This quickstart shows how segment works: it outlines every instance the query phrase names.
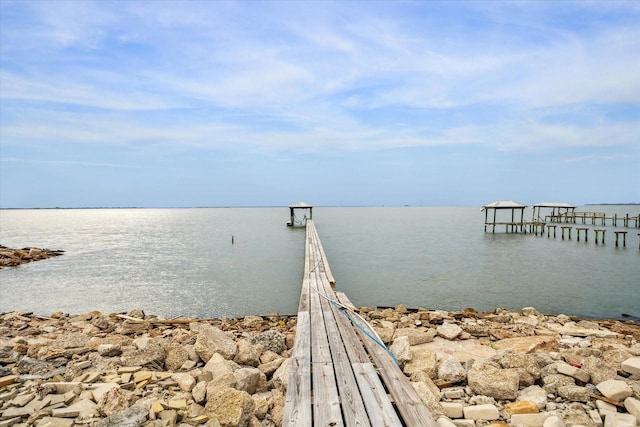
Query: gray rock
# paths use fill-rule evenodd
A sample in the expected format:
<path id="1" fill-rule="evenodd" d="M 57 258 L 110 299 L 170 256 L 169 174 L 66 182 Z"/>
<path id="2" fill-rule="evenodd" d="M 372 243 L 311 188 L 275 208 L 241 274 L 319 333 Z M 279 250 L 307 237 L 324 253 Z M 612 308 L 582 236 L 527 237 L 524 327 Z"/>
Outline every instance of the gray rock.
<path id="1" fill-rule="evenodd" d="M 572 401 L 576 401 L 585 402 L 589 401 L 591 392 L 588 388 L 575 385 L 566 385 L 558 387 L 557 392 L 559 396 L 566 400 Z"/>
<path id="2" fill-rule="evenodd" d="M 590 356 L 584 359 L 584 360 L 582 369 L 589 373 L 592 384 L 598 384 L 604 381 L 615 378 L 617 374 L 616 368 L 606 363 L 603 359 L 599 357 Z"/>
<path id="3" fill-rule="evenodd" d="M 464 381 L 467 376 L 466 370 L 456 357 L 448 357 L 439 365 L 437 374 L 438 378 L 445 381 L 449 381 L 454 383 Z"/>
<path id="4" fill-rule="evenodd" d="M 208 414 L 216 418 L 222 427 L 247 427 L 252 416 L 255 410 L 255 402 L 247 392 L 228 388 L 219 391 L 209 399 L 205 407 Z"/>
<path id="5" fill-rule="evenodd" d="M 512 370 L 504 369 L 499 369 L 488 363 L 476 363 L 469 372 L 467 376 L 469 385 L 473 392 L 477 394 L 489 396 L 498 399 L 507 399 L 511 400 L 516 399 L 518 393 L 519 383 L 519 377 L 518 373 Z"/>
<path id="6" fill-rule="evenodd" d="M 95 425 L 95 427 L 141 427 L 147 420 L 148 410 L 142 407 L 134 406 L 123 411 L 108 417 L 108 418 L 98 421 Z"/>
<path id="7" fill-rule="evenodd" d="M 234 375 L 236 379 L 236 389 L 240 390 L 245 391 L 250 394 L 254 394 L 259 384 L 261 375 L 264 375 L 256 368 L 241 368 L 234 372 Z"/>
<path id="8" fill-rule="evenodd" d="M 291 360 L 291 358 L 287 358 L 274 373 L 272 379 L 272 386 L 277 389 L 283 392 L 286 392 L 288 382 Z"/>
<path id="9" fill-rule="evenodd" d="M 557 393 L 559 387 L 570 385 L 575 385 L 575 380 L 571 377 L 561 374 L 552 374 L 542 378 L 543 388 L 549 393 Z"/>
<path id="10" fill-rule="evenodd" d="M 165 365 L 167 370 L 175 372 L 179 370 L 189 358 L 189 353 L 187 349 L 183 346 L 177 343 L 172 343 L 167 346 L 166 351 Z"/>
<path id="11" fill-rule="evenodd" d="M 245 365 L 255 367 L 259 365 L 260 361 L 261 348 L 259 345 L 255 346 L 248 341 L 243 339 L 237 340 L 238 349 L 233 361 L 241 365 Z"/>
<path id="12" fill-rule="evenodd" d="M 453 340 L 459 336 L 463 331 L 461 327 L 455 324 L 451 323 L 443 323 L 437 327 L 437 334 L 442 337 L 449 340 Z"/>
<path id="13" fill-rule="evenodd" d="M 411 353 L 412 355 L 411 360 L 406 363 L 402 371 L 407 375 L 411 376 L 418 371 L 423 371 L 427 373 L 431 379 L 436 378 L 437 372 L 437 360 L 435 351 L 422 345 L 411 347 Z"/>
<path id="14" fill-rule="evenodd" d="M 529 374 L 533 377 L 534 381 L 540 378 L 541 370 L 538 364 L 537 358 L 533 355 L 529 354 L 525 354 L 505 353 L 502 357 L 499 362 L 503 368 L 522 368 Z"/>
<path id="15" fill-rule="evenodd" d="M 271 351 L 278 354 L 282 354 L 283 351 L 287 349 L 286 344 L 286 339 L 285 335 L 277 331 L 273 330 L 268 330 L 257 335 L 251 340 L 251 344 L 256 345 L 261 345 L 265 351 Z"/>
<path id="16" fill-rule="evenodd" d="M 406 336 L 400 336 L 394 340 L 392 344 L 389 349 L 396 359 L 398 363 L 401 368 L 411 359 L 410 342 L 409 338 Z"/>
<path id="17" fill-rule="evenodd" d="M 212 380 L 220 376 L 233 373 L 233 368 L 229 362 L 221 355 L 215 352 L 210 358 L 206 365 L 201 369 L 205 372 L 210 372 L 212 376 Z"/>
<path id="18" fill-rule="evenodd" d="M 124 366 L 142 366 L 151 363 L 155 363 L 161 365 L 163 364 L 166 357 L 166 353 L 161 343 L 155 340 L 150 340 L 140 349 L 135 349 L 124 352 L 122 356 Z"/>
<path id="19" fill-rule="evenodd" d="M 212 355 L 216 353 L 220 354 L 226 359 L 232 360 L 237 352 L 237 345 L 234 340 L 218 328 L 208 324 L 202 324 L 198 329 L 196 342 L 194 348 L 196 352 L 203 361 L 208 362 Z"/>

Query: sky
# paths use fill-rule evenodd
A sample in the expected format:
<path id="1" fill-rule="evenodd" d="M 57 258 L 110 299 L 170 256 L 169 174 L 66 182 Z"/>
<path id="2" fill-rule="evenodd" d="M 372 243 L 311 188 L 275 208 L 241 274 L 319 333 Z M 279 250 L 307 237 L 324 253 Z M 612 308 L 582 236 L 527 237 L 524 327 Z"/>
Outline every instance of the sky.
<path id="1" fill-rule="evenodd" d="M 317 206 L 403 205 L 436 206 L 479 206 L 497 200 L 515 200 L 522 203 L 567 202 L 575 204 L 640 202 L 640 2 L 636 1 L 231 1 L 120 1 L 0 0 L 0 208 L 97 207 L 285 206 L 301 200 Z"/>

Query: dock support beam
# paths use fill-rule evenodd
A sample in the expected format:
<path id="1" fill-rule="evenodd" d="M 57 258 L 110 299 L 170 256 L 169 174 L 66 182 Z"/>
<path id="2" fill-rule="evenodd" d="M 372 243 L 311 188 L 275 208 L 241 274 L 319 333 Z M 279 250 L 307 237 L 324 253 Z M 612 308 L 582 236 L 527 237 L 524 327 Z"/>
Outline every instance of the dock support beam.
<path id="1" fill-rule="evenodd" d="M 577 241 L 580 241 L 580 232 L 583 231 L 585 232 L 585 242 L 588 242 L 588 232 L 589 228 L 585 227 L 576 227 L 577 233 Z"/>
<path id="2" fill-rule="evenodd" d="M 618 241 L 619 235 L 622 234 L 623 236 L 623 247 L 626 247 L 626 237 L 627 231 L 614 231 L 614 232 L 616 236 L 615 242 L 615 246 L 617 247 L 619 246 Z"/>

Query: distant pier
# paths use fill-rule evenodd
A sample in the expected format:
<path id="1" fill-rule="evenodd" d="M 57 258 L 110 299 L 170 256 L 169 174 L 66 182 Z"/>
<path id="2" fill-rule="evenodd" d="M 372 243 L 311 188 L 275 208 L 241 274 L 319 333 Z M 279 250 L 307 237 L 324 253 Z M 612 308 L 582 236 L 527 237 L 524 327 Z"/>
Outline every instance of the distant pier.
<path id="1" fill-rule="evenodd" d="M 553 229 L 553 237 L 556 238 L 556 228 L 560 227 L 562 240 L 571 240 L 573 226 L 569 224 L 582 225 L 590 224 L 596 226 L 609 227 L 640 228 L 640 214 L 634 215 L 627 214 L 623 215 L 614 214 L 610 215 L 600 212 L 575 212 L 576 207 L 567 203 L 540 203 L 533 205 L 533 215 L 531 221 L 524 221 L 524 210 L 527 206 L 511 200 L 505 201 L 500 200 L 483 206 L 482 210 L 485 212 L 484 231 L 496 232 L 496 228 L 500 229 L 503 225 L 506 233 L 518 233 L 544 235 L 545 227 L 547 231 L 547 237 L 551 237 L 551 229 Z M 612 231 L 615 235 L 615 247 L 626 247 L 627 231 Z M 606 228 L 593 228 L 594 240 L 596 244 L 605 244 Z M 576 227 L 578 242 L 584 234 L 584 241 L 589 242 L 589 227 Z M 551 210 L 548 213 L 542 210 Z"/>

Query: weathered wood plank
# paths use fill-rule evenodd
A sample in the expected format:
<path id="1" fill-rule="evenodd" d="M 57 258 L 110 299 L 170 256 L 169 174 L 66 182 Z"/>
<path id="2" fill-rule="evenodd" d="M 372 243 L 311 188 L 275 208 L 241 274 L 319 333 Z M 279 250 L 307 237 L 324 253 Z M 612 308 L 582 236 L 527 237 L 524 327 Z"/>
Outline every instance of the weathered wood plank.
<path id="1" fill-rule="evenodd" d="M 374 367 L 371 363 L 353 363 L 353 370 L 357 381 L 359 385 L 360 392 L 369 414 L 372 427 L 399 427 L 403 425 L 396 412 L 386 392 Z"/>
<path id="2" fill-rule="evenodd" d="M 313 375 L 313 401 L 314 425 L 319 426 L 335 426 L 337 427 L 344 426 L 335 378 L 334 363 L 312 363 Z"/>
<path id="3" fill-rule="evenodd" d="M 311 387 L 310 332 L 311 327 L 309 313 L 305 311 L 298 313 L 296 335 L 290 365 L 290 369 L 284 411 L 283 426 L 291 426 L 312 425 Z"/>
<path id="4" fill-rule="evenodd" d="M 429 411 L 422 401 L 419 396 L 406 377 L 387 352 L 377 343 L 372 340 L 358 328 L 358 333 L 360 336 L 379 372 L 387 389 L 394 400 L 397 408 L 406 425 L 412 426 L 437 427 L 436 423 L 433 419 Z M 363 326 L 371 335 L 372 331 L 368 324 Z"/>
<path id="5" fill-rule="evenodd" d="M 323 307 L 323 313 L 332 356 L 344 419 L 347 426 L 370 426 L 364 402 L 363 402 L 353 370 L 332 310 L 329 301 L 323 300 L 321 303 Z"/>

